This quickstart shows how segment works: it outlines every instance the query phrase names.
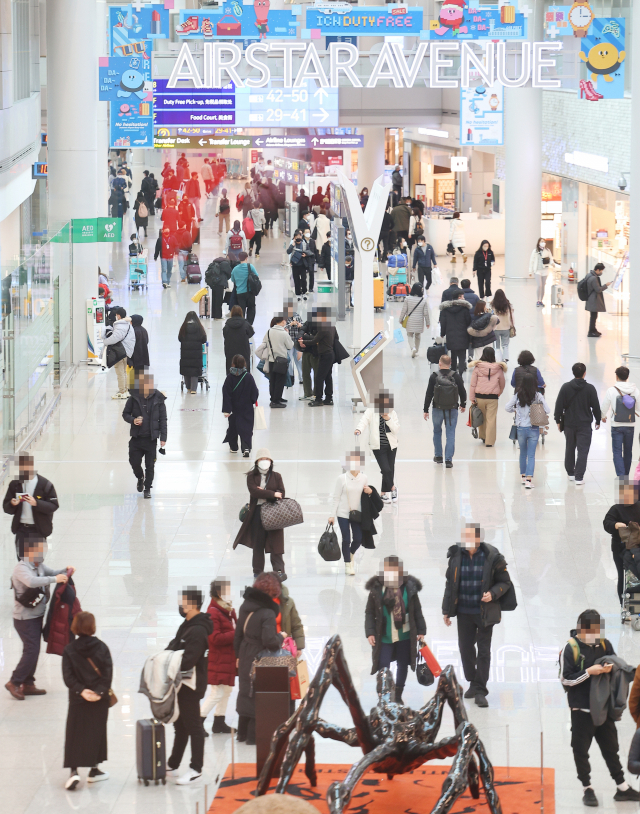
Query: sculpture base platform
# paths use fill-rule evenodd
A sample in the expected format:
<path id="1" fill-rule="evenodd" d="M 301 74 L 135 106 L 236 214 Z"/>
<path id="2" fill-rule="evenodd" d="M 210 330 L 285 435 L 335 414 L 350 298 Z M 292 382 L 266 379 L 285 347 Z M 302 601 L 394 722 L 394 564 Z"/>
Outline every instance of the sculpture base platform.
<path id="1" fill-rule="evenodd" d="M 367 773 L 356 788 L 348 812 L 352 811 L 360 814 L 396 814 L 400 811 L 412 814 L 429 814 L 437 801 L 450 766 L 442 765 L 429 765 L 389 781 L 385 775 Z M 511 768 L 508 777 L 506 768 L 494 767 L 496 786 L 504 814 L 540 814 L 540 768 Z M 231 780 L 231 767 L 229 766 L 209 810 L 209 814 L 232 814 L 244 803 L 252 799 L 256 785 L 254 764 L 235 764 L 235 780 Z M 332 782 L 344 780 L 350 764 L 317 764 L 318 786 L 311 789 L 302 762 L 297 768 L 287 788 L 287 794 L 308 801 L 322 814 L 327 814 L 326 793 Z M 468 791 L 460 796 L 451 810 L 451 814 L 487 814 L 488 806 L 481 786 L 480 799 L 473 800 Z M 544 769 L 544 814 L 555 814 L 554 769 Z M 272 789 L 277 784 L 274 779 Z"/>

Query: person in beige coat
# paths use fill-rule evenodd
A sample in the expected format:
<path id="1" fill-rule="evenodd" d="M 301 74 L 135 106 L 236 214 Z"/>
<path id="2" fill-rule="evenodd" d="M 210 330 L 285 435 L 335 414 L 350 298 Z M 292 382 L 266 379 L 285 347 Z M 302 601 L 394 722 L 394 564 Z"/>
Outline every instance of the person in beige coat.
<path id="1" fill-rule="evenodd" d="M 356 428 L 354 435 L 358 436 L 368 428 L 369 445 L 379 465 L 382 476 L 382 482 L 380 496 L 384 503 L 396 503 L 398 499 L 398 491 L 394 481 L 395 473 L 395 461 L 398 443 L 399 423 L 398 416 L 393 409 L 394 403 L 393 393 L 382 389 L 374 399 L 374 407 L 366 410 Z"/>
<path id="2" fill-rule="evenodd" d="M 405 298 L 399 318 L 401 324 L 405 316 L 408 317 L 406 327 L 408 342 L 412 350 L 412 359 L 418 355 L 420 345 L 421 335 L 425 327 L 430 327 L 430 315 L 427 300 L 423 298 L 424 292 L 423 288 L 419 283 L 415 283 L 412 287 L 410 295 Z"/>
<path id="3" fill-rule="evenodd" d="M 496 363 L 494 349 L 490 347 L 485 347 L 480 360 L 469 363 L 469 368 L 473 370 L 470 385 L 470 401 L 479 407 L 484 417 L 484 422 L 478 429 L 478 437 L 485 442 L 486 447 L 494 446 L 496 438 L 496 422 L 499 397 L 505 388 L 505 372 L 508 366 L 503 362 Z"/>
<path id="4" fill-rule="evenodd" d="M 262 343 L 255 351 L 257 358 L 265 360 L 264 373 L 269 374 L 270 408 L 286 408 L 287 402 L 282 398 L 287 376 L 287 370 L 283 373 L 273 371 L 273 366 L 277 357 L 288 359 L 289 352 L 293 347 L 293 341 L 285 329 L 286 319 L 281 315 L 276 315 L 271 321 L 269 329 L 265 335 Z"/>

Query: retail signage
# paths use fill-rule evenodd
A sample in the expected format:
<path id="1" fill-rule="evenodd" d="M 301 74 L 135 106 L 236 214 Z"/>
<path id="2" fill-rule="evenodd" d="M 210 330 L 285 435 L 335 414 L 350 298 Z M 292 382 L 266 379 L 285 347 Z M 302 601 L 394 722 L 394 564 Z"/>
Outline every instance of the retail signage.
<path id="1" fill-rule="evenodd" d="M 468 172 L 468 158 L 465 156 L 452 156 L 450 159 L 450 164 L 451 172 Z"/>
<path id="2" fill-rule="evenodd" d="M 122 223 L 120 218 L 92 218 L 88 219 L 72 219 L 72 243 L 89 243 L 102 242 L 111 243 L 120 242 L 121 238 L 121 227 Z"/>
<path id="3" fill-rule="evenodd" d="M 488 8 L 466 7 L 466 0 L 444 0 L 437 19 L 430 20 L 428 31 L 422 32 L 422 38 L 431 39 L 468 39 L 473 40 L 486 39 L 496 41 L 527 39 L 527 15 L 517 10 L 517 5 L 509 2 L 501 3 L 499 8 Z"/>
<path id="4" fill-rule="evenodd" d="M 460 145 L 504 145 L 504 87 L 496 82 L 492 86 L 488 87 L 481 85 L 474 88 L 460 88 Z"/>
<path id="5" fill-rule="evenodd" d="M 472 75 L 478 75 L 487 86 L 497 82 L 508 87 L 522 87 L 528 83 L 537 88 L 557 88 L 561 86 L 561 79 L 544 76 L 542 71 L 556 67 L 554 54 L 562 50 L 562 42 L 521 42 L 517 61 L 512 51 L 507 52 L 505 42 L 419 42 L 413 58 L 406 56 L 400 42 L 384 42 L 365 87 L 374 88 L 380 80 L 390 81 L 395 88 L 413 87 L 416 82 L 438 88 L 468 87 L 472 82 Z M 276 77 L 286 89 L 305 87 L 308 80 L 314 80 L 320 88 L 338 88 L 340 78 L 344 76 L 353 87 L 364 87 L 354 70 L 360 56 L 358 48 L 348 42 L 330 45 L 328 65 L 322 63 L 314 42 L 299 42 L 253 43 L 244 51 L 235 43 L 203 43 L 202 75 L 187 43 L 183 44 L 166 85 L 170 90 L 179 87 L 180 82 L 189 81 L 194 89 L 219 88 L 231 83 L 238 89 L 246 87 L 254 89 L 268 87 L 272 78 L 270 66 L 263 60 L 267 56 L 282 57 L 283 73 Z M 454 72 L 454 58 L 459 58 L 461 67 L 457 76 Z M 243 62 L 248 71 L 243 71 L 245 78 L 241 78 L 237 69 Z M 513 76 L 513 63 L 518 61 L 518 74 Z M 483 47 L 483 55 L 477 54 L 473 47 Z M 429 60 L 428 69 L 424 63 L 428 54 Z M 293 54 L 300 58 L 293 64 Z"/>
<path id="6" fill-rule="evenodd" d="M 349 34 L 353 36 L 371 35 L 380 36 L 393 35 L 418 36 L 423 26 L 423 8 L 397 4 L 368 7 L 369 6 L 350 6 L 348 11 L 340 11 L 329 8 L 317 8 L 307 5 L 306 16 L 306 28 L 311 39 L 324 35 Z"/>
<path id="7" fill-rule="evenodd" d="M 145 55 L 148 59 L 149 53 L 147 40 L 165 38 L 169 38 L 169 13 L 164 4 L 156 4 L 148 5 L 135 2 L 131 5 L 117 6 L 109 6 L 109 54 L 115 56 L 122 56 Z"/>
<path id="8" fill-rule="evenodd" d="M 234 149 L 251 148 L 256 137 L 248 136 L 178 136 L 170 135 L 165 132 L 161 133 L 157 132 L 154 138 L 154 147 L 167 149 L 178 148 L 214 148 L 219 149 L 230 148 Z"/>
<path id="9" fill-rule="evenodd" d="M 607 157 L 578 151 L 571 153 L 564 153 L 564 159 L 565 163 L 586 168 L 605 173 L 609 173 L 609 161 Z"/>
<path id="10" fill-rule="evenodd" d="M 151 148 L 153 144 L 153 128 L 152 101 L 137 102 L 120 102 L 110 104 L 110 146 L 115 149 L 128 148 Z"/>
<path id="11" fill-rule="evenodd" d="M 236 128 L 220 127 L 184 127 L 182 128 L 177 128 L 177 135 L 201 136 L 236 135 Z M 168 131 L 165 135 L 171 135 Z"/>
<path id="12" fill-rule="evenodd" d="M 304 184 L 307 168 L 311 174 L 312 168 L 306 162 L 286 157 L 275 157 L 273 160 L 274 171 L 273 178 L 274 182 L 278 182 L 282 181 L 286 184 L 299 186 Z"/>
<path id="13" fill-rule="evenodd" d="M 331 36 L 327 35 L 325 38 L 325 44 L 327 48 L 333 43 L 349 43 L 357 46 L 357 36 Z"/>
<path id="14" fill-rule="evenodd" d="M 579 56 L 586 67 L 587 79 L 580 81 L 580 98 L 586 95 L 587 100 L 594 101 L 624 97 L 625 59 L 625 34 L 626 18 L 599 18 L 594 19 L 582 41 Z"/>
<path id="15" fill-rule="evenodd" d="M 558 36 L 574 36 L 578 38 L 584 37 L 595 17 L 588 0 L 577 0 L 571 5 L 551 5 L 545 13 L 544 26 L 547 36 L 554 38 Z"/>
<path id="16" fill-rule="evenodd" d="M 269 38 L 278 39 L 297 38 L 301 14 L 301 7 L 294 7 L 290 10 L 270 9 L 270 0 L 233 0 L 233 2 L 225 2 L 220 5 L 199 10 L 185 9 L 180 10 L 179 23 L 175 30 L 180 39 L 202 39 L 263 40 Z"/>

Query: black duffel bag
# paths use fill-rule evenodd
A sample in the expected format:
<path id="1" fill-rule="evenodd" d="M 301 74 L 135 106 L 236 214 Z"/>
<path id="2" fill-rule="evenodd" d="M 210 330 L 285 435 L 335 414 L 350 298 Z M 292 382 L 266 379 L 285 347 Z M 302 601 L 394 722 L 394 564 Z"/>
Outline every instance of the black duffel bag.
<path id="1" fill-rule="evenodd" d="M 318 546 L 318 552 L 324 560 L 329 562 L 341 559 L 341 551 L 337 536 L 332 525 L 328 524 L 320 539 Z"/>

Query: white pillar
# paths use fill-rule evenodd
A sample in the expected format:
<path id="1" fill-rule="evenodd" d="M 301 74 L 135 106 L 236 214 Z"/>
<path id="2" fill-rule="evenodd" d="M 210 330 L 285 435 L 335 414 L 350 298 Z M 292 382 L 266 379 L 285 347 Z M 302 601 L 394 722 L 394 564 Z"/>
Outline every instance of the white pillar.
<path id="1" fill-rule="evenodd" d="M 96 0 L 47 0 L 48 174 L 49 211 L 52 222 L 64 222 L 74 218 L 95 218 L 101 214 L 98 191 L 98 62 L 96 50 L 96 35 L 98 20 Z M 98 244 L 75 244 L 73 254 L 72 299 L 73 332 L 72 337 L 73 363 L 87 358 L 86 323 L 86 299 L 95 295 L 97 288 Z"/>
<path id="2" fill-rule="evenodd" d="M 640 152 L 632 148 L 630 166 L 630 259 L 629 282 L 630 295 L 629 302 L 629 354 L 636 363 L 640 356 L 640 297 L 636 295 L 640 290 Z M 632 63 L 631 132 L 638 132 L 632 128 L 640 126 L 640 58 L 636 58 Z M 636 8 L 632 18 L 632 36 L 640 37 L 640 14 Z M 637 38 L 635 42 L 640 42 Z"/>
<path id="3" fill-rule="evenodd" d="M 358 164 L 357 187 L 359 191 L 365 186 L 371 191 L 374 180 L 384 174 L 385 160 L 385 128 L 381 126 L 372 126 L 362 127 L 358 126 L 358 132 L 364 136 L 364 147 L 358 150 Z M 345 174 L 350 175 L 350 167 L 345 169 Z"/>
<path id="4" fill-rule="evenodd" d="M 110 180 L 107 168 L 110 142 L 108 111 L 109 103 L 97 101 L 97 196 L 98 216 L 107 217 L 109 213 L 108 201 L 110 194 Z M 106 0 L 96 0 L 97 16 L 97 56 L 108 56 L 107 27 L 108 12 Z M 98 265 L 105 274 L 109 275 L 111 251 L 111 245 L 107 243 L 97 243 Z"/>

